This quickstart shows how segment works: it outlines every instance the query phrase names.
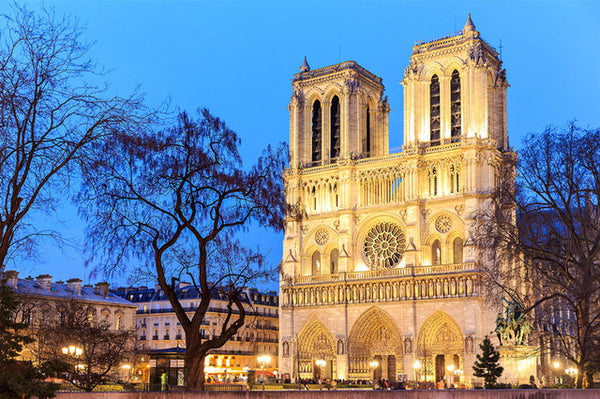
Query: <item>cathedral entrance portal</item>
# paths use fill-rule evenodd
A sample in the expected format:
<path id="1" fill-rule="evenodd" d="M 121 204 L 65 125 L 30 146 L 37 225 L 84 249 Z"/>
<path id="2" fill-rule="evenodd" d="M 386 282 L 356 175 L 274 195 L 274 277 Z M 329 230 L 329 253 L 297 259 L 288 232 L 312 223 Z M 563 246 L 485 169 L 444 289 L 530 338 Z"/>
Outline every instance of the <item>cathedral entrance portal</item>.
<path id="1" fill-rule="evenodd" d="M 307 323 L 298 336 L 297 371 L 295 378 L 306 379 L 335 379 L 335 356 L 336 345 L 335 338 L 322 322 L 313 316 Z"/>
<path id="2" fill-rule="evenodd" d="M 435 380 L 436 382 L 443 381 L 444 379 L 446 367 L 445 369 L 445 356 L 443 355 L 437 355 L 435 359 Z"/>
<path id="3" fill-rule="evenodd" d="M 348 354 L 349 358 L 349 379 L 369 379 L 373 378 L 377 380 L 385 378 L 395 382 L 398 363 L 402 358 L 401 334 L 392 318 L 384 311 L 376 307 L 372 307 L 360 316 L 352 328 L 349 338 Z M 374 370 L 368 365 L 374 360 L 378 361 L 378 365 Z"/>
<path id="4" fill-rule="evenodd" d="M 425 380 L 438 382 L 443 381 L 447 373 L 447 367 L 453 365 L 455 370 L 461 369 L 461 359 L 464 359 L 464 353 L 463 336 L 456 322 L 446 313 L 438 310 L 428 317 L 421 327 L 418 335 L 417 354 L 424 366 L 422 372 L 425 372 Z"/>

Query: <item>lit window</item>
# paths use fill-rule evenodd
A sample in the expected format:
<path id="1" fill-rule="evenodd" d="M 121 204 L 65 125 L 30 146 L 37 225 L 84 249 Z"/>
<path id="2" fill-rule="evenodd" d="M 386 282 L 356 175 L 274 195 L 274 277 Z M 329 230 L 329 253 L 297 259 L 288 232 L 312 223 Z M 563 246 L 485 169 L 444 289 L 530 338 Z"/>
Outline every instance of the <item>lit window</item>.
<path id="1" fill-rule="evenodd" d="M 431 256 L 432 260 L 432 265 L 440 265 L 441 263 L 441 244 L 439 240 L 435 240 L 432 245 L 432 252 Z"/>
<path id="2" fill-rule="evenodd" d="M 311 269 L 312 275 L 317 275 L 321 273 L 321 256 L 319 251 L 315 251 L 312 256 Z"/>

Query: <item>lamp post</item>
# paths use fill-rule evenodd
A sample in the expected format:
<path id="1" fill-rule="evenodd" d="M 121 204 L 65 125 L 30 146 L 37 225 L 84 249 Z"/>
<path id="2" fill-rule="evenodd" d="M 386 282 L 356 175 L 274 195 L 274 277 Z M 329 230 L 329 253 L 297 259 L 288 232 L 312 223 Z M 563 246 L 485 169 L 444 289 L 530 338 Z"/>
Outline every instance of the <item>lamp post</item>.
<path id="1" fill-rule="evenodd" d="M 378 361 L 376 360 L 374 360 L 369 363 L 370 368 L 374 371 L 372 371 L 373 379 L 373 383 L 372 385 L 374 390 L 375 388 L 375 371 L 379 365 Z"/>
<path id="2" fill-rule="evenodd" d="M 414 373 L 415 385 L 415 389 L 417 388 L 418 382 L 418 376 L 417 374 L 420 370 L 422 366 L 421 362 L 418 360 L 416 360 L 413 365 Z"/>
<path id="3" fill-rule="evenodd" d="M 555 384 L 560 382 L 561 385 L 562 383 L 562 376 L 560 376 L 559 371 L 560 366 L 561 366 L 559 361 L 555 361 L 553 362 L 554 372 L 554 382 Z"/>
<path id="4" fill-rule="evenodd" d="M 463 380 L 462 382 L 461 377 L 464 373 L 462 369 L 456 369 L 455 371 L 454 369 L 454 374 L 458 380 L 459 384 L 462 384 Z"/>
<path id="5" fill-rule="evenodd" d="M 263 371 L 260 376 L 261 383 L 263 384 L 263 390 L 265 389 L 264 386 L 264 368 L 270 364 L 271 360 L 271 356 L 266 354 L 258 357 L 257 359 L 260 366 Z"/>
<path id="6" fill-rule="evenodd" d="M 62 347 L 62 353 L 66 355 L 70 355 L 76 357 L 80 357 L 83 353 L 83 349 L 74 345 L 71 345 L 67 347 Z"/>
<path id="7" fill-rule="evenodd" d="M 72 358 L 79 359 L 83 353 L 83 349 L 77 346 L 73 345 L 69 345 L 69 346 L 62 347 L 62 353 L 68 356 L 71 356 Z M 77 363 L 74 368 L 76 372 L 80 372 L 86 367 L 82 364 Z"/>
<path id="8" fill-rule="evenodd" d="M 447 377 L 447 386 L 450 387 L 452 386 L 453 382 L 453 373 L 455 369 L 455 365 L 451 364 L 447 366 L 447 369 L 449 373 Z"/>

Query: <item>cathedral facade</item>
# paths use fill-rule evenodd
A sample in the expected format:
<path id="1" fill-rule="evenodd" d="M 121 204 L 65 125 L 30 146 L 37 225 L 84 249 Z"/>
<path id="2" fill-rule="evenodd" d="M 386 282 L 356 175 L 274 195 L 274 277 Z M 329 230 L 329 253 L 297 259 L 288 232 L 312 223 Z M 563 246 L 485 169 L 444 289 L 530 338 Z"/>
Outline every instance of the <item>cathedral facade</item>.
<path id="1" fill-rule="evenodd" d="M 511 178 L 516 156 L 508 144 L 506 121 L 506 76 L 498 53 L 483 40 L 469 17 L 464 29 L 456 35 L 415 45 L 404 75 L 404 144 L 402 152 L 390 154 L 388 142 L 388 104 L 381 78 L 350 61 L 312 71 L 306 61 L 294 78 L 290 107 L 290 167 L 284 174 L 288 204 L 295 210 L 287 216 L 280 284 L 280 329 L 279 356 L 280 374 L 294 380 L 298 378 L 363 379 L 377 378 L 442 381 L 450 374 L 468 383 L 479 342 L 493 332 L 499 308 L 486 302 L 480 271 L 484 257 L 470 235 L 477 212 L 485 208 L 500 179 Z"/>

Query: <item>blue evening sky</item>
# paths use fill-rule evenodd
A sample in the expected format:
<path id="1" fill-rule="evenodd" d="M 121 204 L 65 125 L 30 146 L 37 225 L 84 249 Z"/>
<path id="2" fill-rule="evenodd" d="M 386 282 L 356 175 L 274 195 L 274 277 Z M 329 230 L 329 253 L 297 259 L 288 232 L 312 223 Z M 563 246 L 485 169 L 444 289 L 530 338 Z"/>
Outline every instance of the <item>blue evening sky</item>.
<path id="1" fill-rule="evenodd" d="M 289 139 L 287 104 L 291 94 L 291 80 L 306 56 L 313 69 L 352 59 L 383 79 L 390 105 L 390 148 L 400 148 L 403 140 L 403 90 L 400 83 L 415 41 L 428 41 L 461 30 L 469 12 L 483 38 L 502 53 L 510 87 L 508 91 L 508 125 L 511 145 L 518 149 L 525 134 L 542 130 L 547 124 L 562 125 L 575 118 L 582 126 L 600 127 L 600 1 L 222 1 L 45 1 L 58 12 L 74 16 L 87 26 L 86 38 L 96 42 L 91 55 L 110 71 L 112 90 L 126 96 L 137 84 L 141 86 L 151 104 L 158 104 L 168 98 L 178 108 L 188 110 L 205 107 L 224 119 L 242 137 L 242 152 L 247 164 L 251 163 L 265 146 Z M 54 279 L 83 278 L 85 282 L 99 281 L 103 276 L 90 277 L 79 249 L 84 241 L 82 225 L 71 206 L 64 206 L 58 220 L 46 219 L 73 241 L 74 245 L 61 250 L 44 245 L 40 258 L 17 265 L 22 276 L 50 273 Z M 281 256 L 282 234 L 253 230 L 247 237 L 270 251 L 270 259 L 277 264 Z M 1 0 L 0 13 L 8 12 L 10 1 Z M 40 1 L 28 0 L 27 4 L 36 9 Z M 124 284 L 126 276 L 112 282 Z"/>

